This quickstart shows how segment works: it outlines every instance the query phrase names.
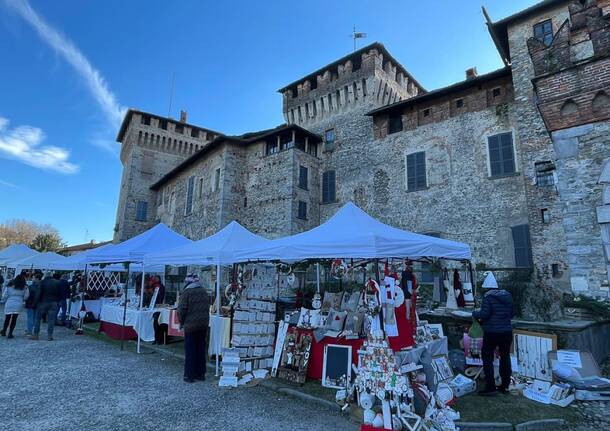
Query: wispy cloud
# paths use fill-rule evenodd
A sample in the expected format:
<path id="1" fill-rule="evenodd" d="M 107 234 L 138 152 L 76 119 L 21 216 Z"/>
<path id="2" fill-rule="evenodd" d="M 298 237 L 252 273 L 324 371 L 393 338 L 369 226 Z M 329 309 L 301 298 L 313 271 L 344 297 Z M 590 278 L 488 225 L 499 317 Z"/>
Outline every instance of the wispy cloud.
<path id="1" fill-rule="evenodd" d="M 69 153 L 66 149 L 55 146 L 49 146 L 41 145 L 45 137 L 44 132 L 39 128 L 28 126 L 20 126 L 10 129 L 8 128 L 9 120 L 0 116 L 0 156 L 6 158 L 13 159 L 34 167 L 66 174 L 73 174 L 79 171 L 78 166 L 68 161 L 69 157 Z"/>
<path id="2" fill-rule="evenodd" d="M 6 181 L 0 179 L 0 186 L 3 186 L 8 188 L 17 189 L 21 190 L 23 188 L 19 186 L 10 182 Z"/>
<path id="3" fill-rule="evenodd" d="M 67 61 L 84 80 L 89 90 L 111 124 L 118 129 L 123 118 L 126 110 L 118 101 L 116 97 L 109 88 L 107 82 L 97 69 L 95 69 L 89 61 L 72 41 L 48 24 L 31 6 L 27 0 L 4 0 L 8 6 L 18 13 L 21 17 L 35 29 L 41 38 L 45 42 Z"/>

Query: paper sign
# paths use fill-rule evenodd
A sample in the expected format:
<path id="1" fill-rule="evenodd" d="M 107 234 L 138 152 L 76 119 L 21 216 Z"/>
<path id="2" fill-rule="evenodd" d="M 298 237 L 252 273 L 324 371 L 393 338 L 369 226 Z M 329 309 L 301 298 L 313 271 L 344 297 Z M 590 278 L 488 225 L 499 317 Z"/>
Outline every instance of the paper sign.
<path id="1" fill-rule="evenodd" d="M 574 368 L 582 368 L 582 364 L 579 352 L 575 351 L 561 350 L 557 350 L 557 358 L 558 362 L 564 365 Z"/>

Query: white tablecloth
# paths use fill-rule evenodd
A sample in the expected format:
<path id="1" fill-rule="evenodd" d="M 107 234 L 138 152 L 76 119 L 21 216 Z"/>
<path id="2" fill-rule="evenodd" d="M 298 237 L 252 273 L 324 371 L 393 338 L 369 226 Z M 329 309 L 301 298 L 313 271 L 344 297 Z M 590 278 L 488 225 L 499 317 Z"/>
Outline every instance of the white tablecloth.
<path id="1" fill-rule="evenodd" d="M 220 317 L 216 315 L 210 315 L 209 326 L 210 324 L 210 333 L 209 342 L 208 355 L 212 355 L 216 354 L 217 347 L 216 344 L 218 338 L 220 341 L 219 352 L 217 353 L 222 354 L 222 349 L 230 347 L 230 334 L 231 320 L 230 318 Z"/>
<path id="2" fill-rule="evenodd" d="M 153 314 L 160 311 L 159 323 L 167 323 L 169 320 L 169 309 L 165 308 L 158 308 L 150 310 L 146 309 L 142 310 L 127 307 L 125 321 L 125 325 L 132 327 L 143 341 L 155 341 L 153 319 Z M 100 320 L 122 326 L 124 309 L 122 306 L 118 305 L 103 304 L 101 309 Z"/>
<path id="3" fill-rule="evenodd" d="M 105 299 L 102 298 L 97 300 L 85 300 L 84 302 L 85 308 L 87 312 L 92 312 L 95 318 L 99 319 L 101 312 L 102 305 Z M 69 309 L 69 315 L 74 318 L 79 318 L 79 313 L 81 306 L 82 301 L 78 300 L 68 305 Z"/>

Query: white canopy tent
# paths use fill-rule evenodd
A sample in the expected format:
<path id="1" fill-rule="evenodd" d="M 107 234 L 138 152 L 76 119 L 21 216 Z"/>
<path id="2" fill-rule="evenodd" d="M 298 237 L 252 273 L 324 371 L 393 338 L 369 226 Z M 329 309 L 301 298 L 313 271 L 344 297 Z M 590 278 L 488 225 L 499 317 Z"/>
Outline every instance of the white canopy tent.
<path id="1" fill-rule="evenodd" d="M 21 260 L 26 258 L 32 256 L 39 254 L 39 252 L 30 248 L 23 244 L 12 244 L 0 251 L 0 266 L 7 266 L 8 263 L 15 261 Z"/>
<path id="2" fill-rule="evenodd" d="M 50 269 L 51 263 L 66 258 L 54 252 L 46 252 L 44 253 L 40 253 L 20 260 L 9 262 L 6 266 L 10 268 L 14 268 L 17 273 L 24 269 L 33 269 L 46 270 Z"/>
<path id="3" fill-rule="evenodd" d="M 247 247 L 252 247 L 265 244 L 268 240 L 251 232 L 234 220 L 218 232 L 206 238 L 178 247 L 164 251 L 145 255 L 144 260 L 145 265 L 158 264 L 163 264 L 175 266 L 192 265 L 205 266 L 212 265 L 216 266 L 217 275 L 216 280 L 216 304 L 217 316 L 220 316 L 220 300 L 221 266 L 230 265 L 237 262 L 235 255 L 236 250 Z M 216 359 L 216 374 L 218 374 L 218 353 Z"/>
<path id="4" fill-rule="evenodd" d="M 471 248 L 466 244 L 405 231 L 385 224 L 370 216 L 351 202 L 345 205 L 329 220 L 317 227 L 305 232 L 237 250 L 234 255 L 238 262 L 267 260 L 296 261 L 313 258 L 360 258 L 364 259 L 383 258 L 405 258 L 416 259 L 424 257 L 458 260 L 471 260 Z"/>
<path id="5" fill-rule="evenodd" d="M 193 241 L 177 233 L 162 223 L 160 223 L 146 231 L 121 243 L 111 246 L 93 250 L 88 254 L 86 259 L 88 264 L 129 263 L 139 263 L 142 270 L 142 285 L 140 299 L 140 305 L 141 307 L 144 291 L 144 278 L 145 267 L 143 260 L 144 255 L 150 253 L 169 249 L 187 244 Z M 125 299 L 123 313 L 123 327 L 124 329 L 127 310 L 127 301 Z M 127 288 L 125 291 L 125 297 L 127 300 Z M 121 349 L 123 349 L 123 340 L 121 340 Z"/>
<path id="6" fill-rule="evenodd" d="M 83 271 L 88 268 L 94 271 L 103 271 L 122 272 L 126 271 L 125 267 L 121 264 L 112 264 L 101 267 L 98 265 L 88 263 L 87 259 L 92 250 L 87 250 L 67 257 L 63 259 L 59 259 L 51 263 L 48 269 L 63 271 L 74 271 L 79 270 Z M 163 272 L 165 268 L 163 265 L 155 265 L 153 266 L 145 266 L 144 270 L 148 272 Z M 134 263 L 130 265 L 130 272 L 142 272 L 142 265 Z M 114 244 L 106 244 L 93 250 L 95 250 L 106 249 L 114 246 Z"/>

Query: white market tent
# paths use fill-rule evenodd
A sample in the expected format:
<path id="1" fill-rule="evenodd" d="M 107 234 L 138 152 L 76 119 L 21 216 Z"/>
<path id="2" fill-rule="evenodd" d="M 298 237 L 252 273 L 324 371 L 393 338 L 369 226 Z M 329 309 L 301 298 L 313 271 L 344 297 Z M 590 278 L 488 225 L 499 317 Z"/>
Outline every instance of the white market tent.
<path id="1" fill-rule="evenodd" d="M 93 250 L 88 254 L 86 259 L 88 264 L 129 263 L 139 263 L 143 271 L 142 278 L 142 285 L 140 299 L 140 305 L 141 307 L 144 290 L 144 266 L 143 259 L 144 255 L 154 252 L 166 250 L 187 244 L 193 241 L 177 233 L 162 223 L 160 223 L 146 231 L 121 243 L 108 247 Z M 125 322 L 127 310 L 127 301 L 125 301 L 123 312 L 123 327 L 125 326 Z M 121 340 L 121 351 L 123 348 L 123 340 Z"/>
<path id="2" fill-rule="evenodd" d="M 239 250 L 234 255 L 239 262 L 271 260 L 294 261 L 315 258 L 360 258 L 364 259 L 383 258 L 408 258 L 415 259 L 425 257 L 458 260 L 471 260 L 471 248 L 466 244 L 405 231 L 385 224 L 370 216 L 351 202 L 349 202 L 327 221 L 319 226 L 308 231 Z"/>
<path id="3" fill-rule="evenodd" d="M 95 249 L 81 252 L 53 262 L 50 265 L 48 269 L 63 271 L 75 271 L 77 270 L 84 271 L 89 264 L 89 269 L 96 271 L 103 271 L 122 272 L 126 271 L 125 267 L 121 264 L 113 264 L 102 267 L 94 266 L 88 263 L 87 259 L 90 253 L 94 250 L 106 249 L 114 246 L 114 244 L 106 244 Z M 148 272 L 163 272 L 165 268 L 159 264 L 155 266 L 147 266 L 143 269 Z M 142 266 L 134 263 L 135 264 L 130 264 L 130 272 L 138 272 L 142 271 Z"/>
<path id="4" fill-rule="evenodd" d="M 7 267 L 14 268 L 16 273 L 17 273 L 24 269 L 31 269 L 48 270 L 52 262 L 62 259 L 66 258 L 54 252 L 46 252 L 44 253 L 40 253 L 17 261 L 13 261 L 7 264 Z"/>
<path id="5" fill-rule="evenodd" d="M 169 249 L 193 242 L 191 240 L 177 233 L 161 222 L 150 229 L 121 243 L 108 247 L 101 247 L 97 249 L 93 249 L 87 256 L 87 263 L 92 264 L 99 263 L 118 263 L 133 262 L 142 263 L 144 255 L 150 253 Z"/>
<path id="6" fill-rule="evenodd" d="M 12 244 L 0 251 L 0 266 L 5 266 L 9 263 L 15 261 L 21 260 L 26 258 L 40 253 L 34 250 L 23 244 Z"/>
<path id="7" fill-rule="evenodd" d="M 269 240 L 254 234 L 234 220 L 218 232 L 206 238 L 178 247 L 164 251 L 145 255 L 144 260 L 145 265 L 158 264 L 163 264 L 175 266 L 191 265 L 204 266 L 213 265 L 217 266 L 216 289 L 216 304 L 217 316 L 220 316 L 220 276 L 221 266 L 230 265 L 237 262 L 235 255 L 235 251 L 243 248 L 266 244 Z M 218 376 L 218 355 L 216 355 L 216 373 Z"/>

